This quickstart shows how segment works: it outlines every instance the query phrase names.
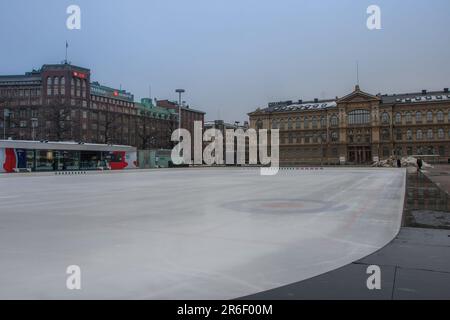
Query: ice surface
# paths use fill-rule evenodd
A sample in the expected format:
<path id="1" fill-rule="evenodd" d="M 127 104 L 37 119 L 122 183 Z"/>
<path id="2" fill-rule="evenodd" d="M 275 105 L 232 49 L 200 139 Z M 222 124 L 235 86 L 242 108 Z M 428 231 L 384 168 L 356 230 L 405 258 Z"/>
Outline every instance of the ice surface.
<path id="1" fill-rule="evenodd" d="M 362 258 L 387 244 L 399 231 L 405 188 L 405 169 L 365 169 L 281 170 L 277 176 L 260 176 L 258 169 L 224 169 L 181 169 L 125 172 L 67 176 L 0 176 L 0 298 L 75 299 L 109 298 L 116 299 L 197 299 L 236 298 L 315 276 Z M 81 268 L 81 290 L 67 290 L 66 285 L 66 267 L 78 264 Z"/>

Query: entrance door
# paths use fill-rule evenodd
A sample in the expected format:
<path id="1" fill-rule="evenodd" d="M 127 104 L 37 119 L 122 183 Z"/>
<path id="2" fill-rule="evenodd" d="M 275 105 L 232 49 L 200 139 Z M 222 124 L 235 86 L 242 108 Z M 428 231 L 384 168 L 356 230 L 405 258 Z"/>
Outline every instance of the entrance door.
<path id="1" fill-rule="evenodd" d="M 370 146 L 356 146 L 354 147 L 349 147 L 348 156 L 349 162 L 357 164 L 365 164 L 371 162 L 371 150 Z"/>

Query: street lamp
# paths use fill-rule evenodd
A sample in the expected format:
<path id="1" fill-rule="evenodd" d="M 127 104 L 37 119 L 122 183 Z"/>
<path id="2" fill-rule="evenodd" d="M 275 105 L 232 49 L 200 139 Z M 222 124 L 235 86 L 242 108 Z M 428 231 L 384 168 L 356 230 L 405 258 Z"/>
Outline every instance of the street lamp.
<path id="1" fill-rule="evenodd" d="M 176 89 L 175 92 L 178 93 L 179 97 L 179 115 L 178 124 L 178 128 L 181 129 L 181 111 L 182 97 L 182 93 L 186 92 L 185 91 L 184 89 Z"/>

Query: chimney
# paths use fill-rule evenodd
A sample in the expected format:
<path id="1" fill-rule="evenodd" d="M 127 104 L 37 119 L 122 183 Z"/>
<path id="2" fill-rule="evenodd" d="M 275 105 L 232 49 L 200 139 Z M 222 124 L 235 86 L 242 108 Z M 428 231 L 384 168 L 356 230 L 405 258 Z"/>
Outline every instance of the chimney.
<path id="1" fill-rule="evenodd" d="M 302 104 L 303 103 L 302 99 L 299 99 L 298 102 L 298 104 Z"/>
<path id="2" fill-rule="evenodd" d="M 318 102 L 318 98 L 314 98 L 314 102 L 317 103 Z"/>
<path id="3" fill-rule="evenodd" d="M 423 95 L 427 94 L 427 90 L 423 89 L 425 90 L 422 90 L 422 94 L 425 94 Z"/>
<path id="4" fill-rule="evenodd" d="M 449 88 L 444 88 L 444 92 L 447 93 L 449 92 Z"/>

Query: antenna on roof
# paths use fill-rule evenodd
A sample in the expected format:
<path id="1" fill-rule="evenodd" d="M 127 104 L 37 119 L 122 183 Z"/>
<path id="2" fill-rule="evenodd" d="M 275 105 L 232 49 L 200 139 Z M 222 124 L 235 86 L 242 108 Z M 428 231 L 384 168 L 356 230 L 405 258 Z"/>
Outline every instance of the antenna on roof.
<path id="1" fill-rule="evenodd" d="M 64 63 L 67 64 L 68 64 L 68 49 L 69 45 L 67 40 L 66 39 L 65 52 L 65 58 Z"/>
<path id="2" fill-rule="evenodd" d="M 359 88 L 359 83 L 360 85 L 359 80 L 359 62 L 357 59 L 356 64 L 356 73 L 357 81 L 357 85 Z"/>

